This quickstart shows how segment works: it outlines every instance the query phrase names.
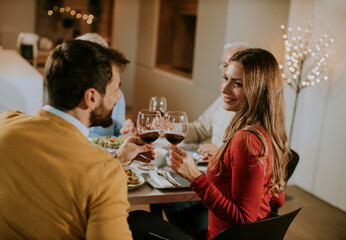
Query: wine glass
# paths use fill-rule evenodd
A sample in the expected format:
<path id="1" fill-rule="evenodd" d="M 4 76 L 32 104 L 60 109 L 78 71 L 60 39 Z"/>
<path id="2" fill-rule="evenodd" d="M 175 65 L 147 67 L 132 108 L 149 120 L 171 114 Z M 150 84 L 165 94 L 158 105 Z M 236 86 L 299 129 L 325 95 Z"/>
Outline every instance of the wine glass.
<path id="1" fill-rule="evenodd" d="M 177 145 L 184 140 L 187 133 L 188 127 L 188 119 L 186 113 L 181 111 L 169 111 L 165 113 L 163 123 L 163 130 L 165 137 L 171 144 L 176 145 Z M 166 172 L 167 171 L 174 171 L 169 167 L 165 167 Z"/>
<path id="2" fill-rule="evenodd" d="M 165 97 L 159 97 L 155 96 L 153 97 L 152 97 L 149 103 L 149 110 L 156 110 L 160 111 L 160 112 L 163 118 L 165 111 L 166 113 L 167 107 L 167 101 Z"/>
<path id="3" fill-rule="evenodd" d="M 155 110 L 144 109 L 144 110 L 139 111 L 137 118 L 137 128 L 140 138 L 145 142 L 149 144 L 157 140 L 160 135 L 160 132 L 162 128 L 162 120 L 160 112 Z M 141 170 L 145 171 L 156 170 L 157 168 L 158 167 L 150 163 L 144 163 L 140 162 L 142 163 L 137 167 Z"/>

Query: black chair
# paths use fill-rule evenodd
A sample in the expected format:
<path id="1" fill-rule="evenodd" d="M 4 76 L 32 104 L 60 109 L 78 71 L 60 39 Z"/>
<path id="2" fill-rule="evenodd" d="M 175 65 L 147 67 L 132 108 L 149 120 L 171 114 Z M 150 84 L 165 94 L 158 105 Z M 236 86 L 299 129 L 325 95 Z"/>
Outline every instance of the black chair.
<path id="1" fill-rule="evenodd" d="M 286 169 L 287 174 L 286 177 L 286 182 L 288 182 L 288 181 L 292 175 L 298 163 L 300 158 L 298 154 L 298 153 L 291 149 L 290 150 L 292 154 L 292 155 L 289 162 L 288 163 Z M 278 214 L 278 207 L 272 206 L 271 207 L 271 214 Z M 292 198 L 286 195 L 285 196 L 285 201 L 289 200 Z"/>
<path id="2" fill-rule="evenodd" d="M 253 239 L 260 240 L 283 240 L 286 233 L 291 223 L 302 208 L 296 210 L 282 215 L 277 215 L 272 217 L 268 219 L 262 220 L 255 222 L 231 227 L 221 232 L 211 240 L 222 240 L 226 239 L 239 240 L 249 240 Z"/>
<path id="3" fill-rule="evenodd" d="M 298 154 L 298 153 L 291 149 L 290 148 L 292 155 L 292 156 L 290 160 L 287 165 L 286 170 L 287 171 L 286 182 L 289 180 L 293 173 L 298 163 L 300 158 Z"/>

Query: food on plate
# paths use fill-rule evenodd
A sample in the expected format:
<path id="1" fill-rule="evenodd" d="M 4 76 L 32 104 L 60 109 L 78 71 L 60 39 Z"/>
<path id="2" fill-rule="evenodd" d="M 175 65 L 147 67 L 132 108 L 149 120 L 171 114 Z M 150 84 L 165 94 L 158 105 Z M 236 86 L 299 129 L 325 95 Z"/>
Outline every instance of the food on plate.
<path id="1" fill-rule="evenodd" d="M 90 144 L 96 146 L 104 148 L 119 149 L 122 143 L 124 142 L 125 138 L 123 137 L 113 137 L 109 136 L 107 137 L 94 137 L 90 139 L 89 140 Z"/>
<path id="2" fill-rule="evenodd" d="M 128 186 L 130 184 L 139 184 L 140 182 L 138 176 L 137 177 L 136 173 L 129 169 L 124 169 L 127 176 L 127 182 Z"/>

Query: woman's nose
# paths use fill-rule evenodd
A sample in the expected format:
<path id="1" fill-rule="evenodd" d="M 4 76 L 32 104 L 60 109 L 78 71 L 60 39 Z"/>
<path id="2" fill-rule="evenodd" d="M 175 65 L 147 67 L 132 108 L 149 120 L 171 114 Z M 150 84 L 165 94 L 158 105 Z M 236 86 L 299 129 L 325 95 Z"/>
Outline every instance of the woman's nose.
<path id="1" fill-rule="evenodd" d="M 227 93 L 231 92 L 231 87 L 229 83 L 230 82 L 226 82 L 221 85 L 221 89 L 222 93 Z"/>

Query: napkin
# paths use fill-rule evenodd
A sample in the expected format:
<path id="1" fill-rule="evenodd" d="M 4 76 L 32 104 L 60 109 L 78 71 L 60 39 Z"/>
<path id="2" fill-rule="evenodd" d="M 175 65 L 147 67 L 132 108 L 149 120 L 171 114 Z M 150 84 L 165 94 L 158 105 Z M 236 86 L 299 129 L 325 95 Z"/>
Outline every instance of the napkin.
<path id="1" fill-rule="evenodd" d="M 160 187 L 171 187 L 173 186 L 168 180 L 163 177 L 158 175 L 156 171 L 151 171 L 150 170 L 149 175 Z"/>

